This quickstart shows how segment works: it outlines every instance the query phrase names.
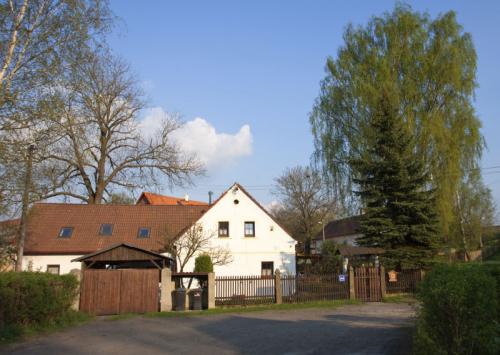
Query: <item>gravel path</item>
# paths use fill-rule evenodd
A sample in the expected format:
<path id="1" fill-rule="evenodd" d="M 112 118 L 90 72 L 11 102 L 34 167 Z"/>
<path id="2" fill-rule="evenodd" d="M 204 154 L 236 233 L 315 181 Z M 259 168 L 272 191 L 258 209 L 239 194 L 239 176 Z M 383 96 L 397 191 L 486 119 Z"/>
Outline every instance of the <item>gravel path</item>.
<path id="1" fill-rule="evenodd" d="M 281 311 L 270 311 L 240 314 L 229 314 L 176 318 L 151 318 L 141 317 L 112 321 L 101 319 L 57 333 L 33 339 L 1 349 L 1 353 L 18 354 L 132 354 L 148 355 L 164 353 L 181 354 L 332 354 L 409 354 L 411 347 L 411 336 L 414 312 L 413 307 L 405 304 L 367 303 L 366 304 L 345 306 L 335 309 L 312 309 Z"/>

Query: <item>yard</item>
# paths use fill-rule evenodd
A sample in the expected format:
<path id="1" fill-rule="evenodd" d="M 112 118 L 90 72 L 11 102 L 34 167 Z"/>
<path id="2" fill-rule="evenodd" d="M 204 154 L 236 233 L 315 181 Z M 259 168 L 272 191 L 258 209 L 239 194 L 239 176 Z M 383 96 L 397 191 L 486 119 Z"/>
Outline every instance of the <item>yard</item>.
<path id="1" fill-rule="evenodd" d="M 347 305 L 336 308 L 283 309 L 243 313 L 236 310 L 230 313 L 212 314 L 206 316 L 176 317 L 156 317 L 138 316 L 127 318 L 101 318 L 83 325 L 58 333 L 32 339 L 23 343 L 5 346 L 1 351 L 10 354 L 53 354 L 66 353 L 79 354 L 98 353 L 109 354 L 113 353 L 130 354 L 144 353 L 153 354 L 159 353 L 228 354 L 342 354 L 350 353 L 363 354 L 409 354 L 411 350 L 411 339 L 414 311 L 412 306 L 402 303 L 368 303 Z"/>

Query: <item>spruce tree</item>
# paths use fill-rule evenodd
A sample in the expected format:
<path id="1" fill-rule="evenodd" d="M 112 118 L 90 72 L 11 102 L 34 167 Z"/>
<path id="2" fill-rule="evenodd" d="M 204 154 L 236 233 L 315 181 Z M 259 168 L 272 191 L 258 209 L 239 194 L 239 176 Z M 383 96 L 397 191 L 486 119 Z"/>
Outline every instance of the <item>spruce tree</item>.
<path id="1" fill-rule="evenodd" d="M 360 231 L 363 235 L 358 241 L 359 245 L 384 248 L 386 252 L 382 257 L 382 262 L 389 267 L 402 268 L 426 265 L 435 253 L 437 236 L 437 214 L 435 210 L 434 192 L 430 187 L 430 176 L 424 169 L 423 158 L 416 153 L 415 141 L 398 111 L 395 101 L 388 92 L 380 94 L 368 126 L 368 148 L 359 158 L 352 161 L 355 175 L 354 181 L 359 188 L 356 193 L 360 198 L 365 208 Z"/>

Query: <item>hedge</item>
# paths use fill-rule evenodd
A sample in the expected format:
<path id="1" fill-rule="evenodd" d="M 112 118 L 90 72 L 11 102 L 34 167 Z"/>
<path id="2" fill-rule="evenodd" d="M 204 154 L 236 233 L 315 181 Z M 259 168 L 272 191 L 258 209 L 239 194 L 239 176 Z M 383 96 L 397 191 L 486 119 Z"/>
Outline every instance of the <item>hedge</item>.
<path id="1" fill-rule="evenodd" d="M 57 321 L 65 317 L 71 310 L 71 306 L 78 292 L 78 280 L 72 275 L 54 275 L 46 273 L 26 272 L 17 273 L 13 272 L 0 273 L 0 333 L 7 328 L 16 327 L 35 326 L 41 324 L 46 324 Z"/>
<path id="2" fill-rule="evenodd" d="M 494 271 L 480 264 L 470 265 L 457 264 L 455 265 L 443 265 L 437 266 L 427 274 L 420 286 L 418 297 L 422 303 L 417 322 L 417 327 L 414 344 L 415 354 L 498 354 L 498 331 L 499 331 L 497 282 L 493 276 Z"/>

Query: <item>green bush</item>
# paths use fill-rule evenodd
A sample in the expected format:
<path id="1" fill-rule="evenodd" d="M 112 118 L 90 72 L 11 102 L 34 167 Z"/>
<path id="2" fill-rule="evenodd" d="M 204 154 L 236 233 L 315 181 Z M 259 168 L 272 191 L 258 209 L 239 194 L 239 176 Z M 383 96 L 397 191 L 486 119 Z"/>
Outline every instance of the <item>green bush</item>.
<path id="1" fill-rule="evenodd" d="M 496 338 L 498 330 L 497 308 L 498 304 L 496 282 L 485 267 L 477 265 L 443 265 L 437 266 L 423 279 L 418 296 L 422 303 L 417 324 L 417 329 L 415 337 L 415 353 L 420 354 L 497 354 L 498 344 Z"/>
<path id="2" fill-rule="evenodd" d="M 24 327 L 35 326 L 39 324 L 45 324 L 56 323 L 68 315 L 71 311 L 71 306 L 74 300 L 77 295 L 78 283 L 77 279 L 72 275 L 54 275 L 46 273 L 22 272 L 23 273 L 8 272 L 0 274 L 0 333 L 16 327 Z"/>
<path id="3" fill-rule="evenodd" d="M 213 272 L 213 264 L 210 255 L 206 254 L 200 254 L 202 255 L 197 256 L 195 260 L 195 263 L 194 272 Z"/>

